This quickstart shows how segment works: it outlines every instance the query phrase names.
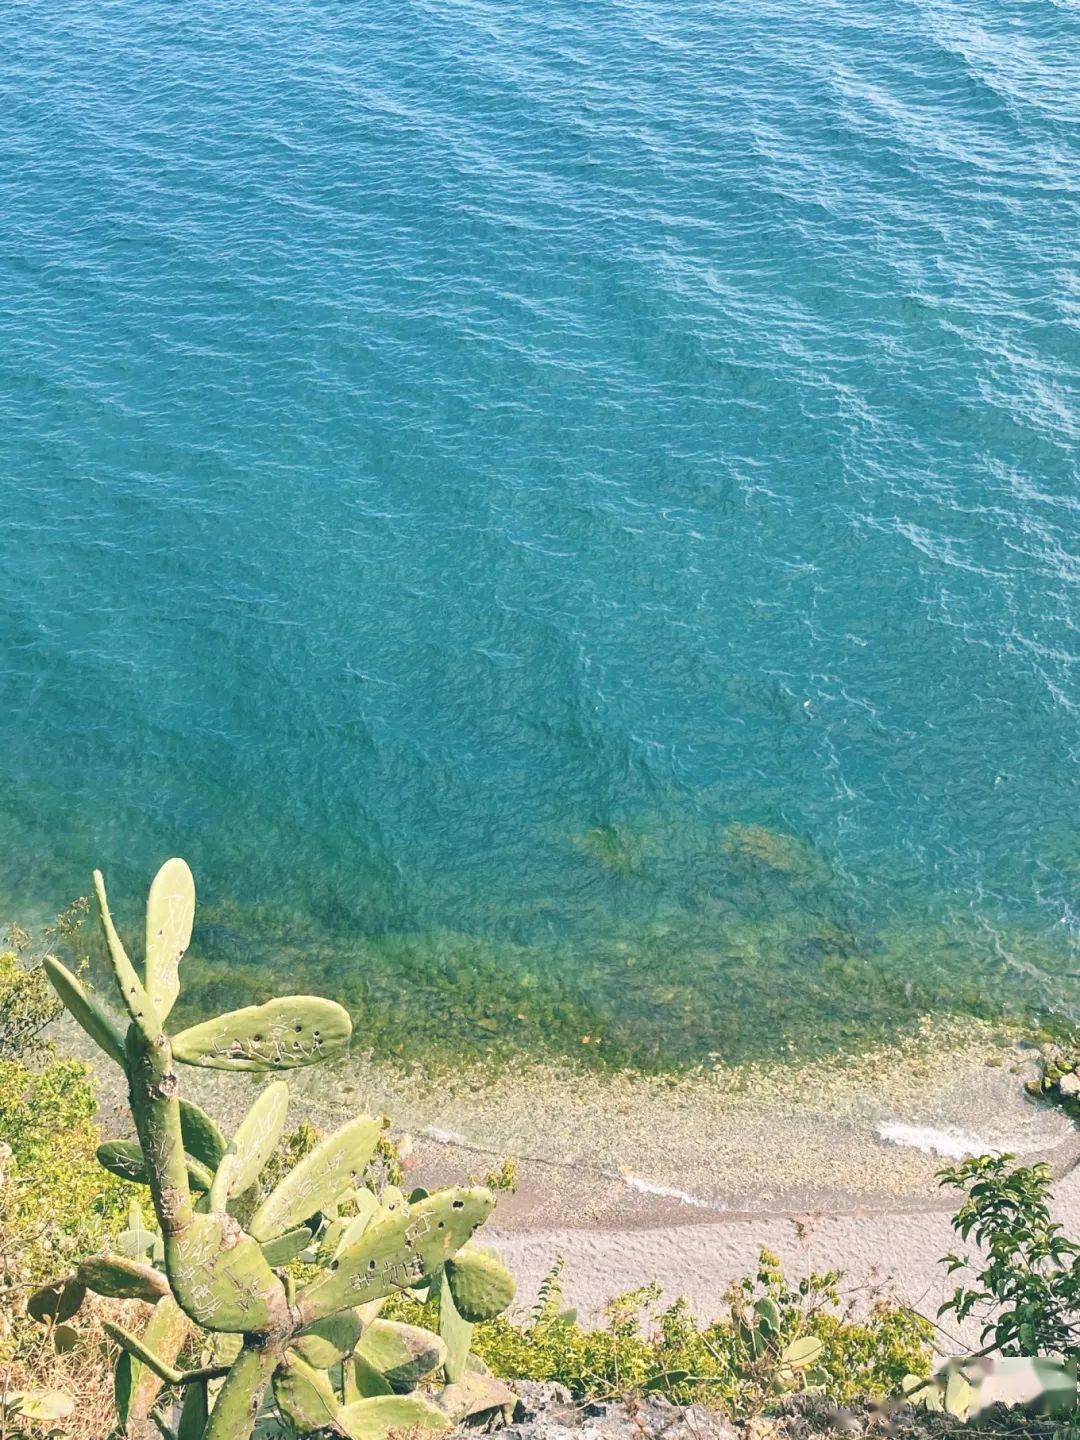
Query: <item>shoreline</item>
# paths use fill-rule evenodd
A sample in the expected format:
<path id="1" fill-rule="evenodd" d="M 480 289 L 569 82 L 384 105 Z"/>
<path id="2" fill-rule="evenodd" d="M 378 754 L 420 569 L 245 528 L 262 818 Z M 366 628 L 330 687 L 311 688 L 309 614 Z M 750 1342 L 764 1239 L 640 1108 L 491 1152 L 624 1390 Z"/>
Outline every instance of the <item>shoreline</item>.
<path id="1" fill-rule="evenodd" d="M 1025 1162 L 1047 1158 L 1059 1171 L 1071 1167 L 1080 1139 L 1066 1115 L 1026 1094 L 1023 1082 L 1037 1071 L 1038 1049 L 1016 1035 L 967 1019 L 924 1024 L 918 1037 L 864 1052 L 803 1064 L 780 1062 L 664 1077 L 582 1070 L 537 1062 L 427 1076 L 355 1051 L 329 1066 L 291 1071 L 291 1126 L 304 1119 L 328 1129 L 361 1111 L 388 1116 L 393 1134 L 410 1138 L 416 1164 L 447 1176 L 515 1160 L 536 1221 L 575 1225 L 641 1222 L 641 1216 L 723 1216 L 936 1208 L 936 1174 L 944 1164 L 968 1154 L 1007 1150 Z M 265 1077 L 183 1067 L 183 1091 L 230 1124 L 238 1122 Z M 66 1025 L 60 1047 L 92 1063 L 99 1078 L 106 1130 L 124 1124 L 125 1102 L 114 1071 L 72 1025 Z"/>
<path id="2" fill-rule="evenodd" d="M 956 1199 L 938 1189 L 937 1171 L 960 1154 L 1008 1149 L 1026 1164 L 1045 1159 L 1054 1169 L 1063 1218 L 1080 1233 L 1080 1133 L 1060 1111 L 1029 1098 L 1022 1085 L 1039 1058 L 1035 1046 L 976 1021 L 925 1023 L 920 1039 L 826 1062 L 749 1067 L 690 1078 L 592 1074 L 537 1063 L 486 1074 L 473 1068 L 434 1080 L 355 1053 L 323 1070 L 294 1070 L 290 1126 L 306 1120 L 329 1129 L 357 1111 L 388 1114 L 395 1139 L 408 1139 L 408 1182 L 433 1186 L 482 1176 L 508 1158 L 518 1162 L 519 1189 L 501 1197 L 490 1234 L 519 1279 L 518 1311 L 526 1311 L 556 1259 L 563 1258 L 566 1295 L 585 1321 L 598 1321 L 611 1297 L 656 1281 L 667 1304 L 684 1295 L 701 1319 L 720 1312 L 727 1285 L 755 1269 L 759 1249 L 770 1248 L 796 1277 L 808 1269 L 841 1269 L 863 1305 L 885 1292 L 931 1313 L 952 1287 L 937 1261 L 954 1243 L 949 1221 Z M 230 1126 L 236 1124 L 265 1078 L 190 1069 L 183 1070 L 183 1090 Z M 101 1064 L 103 1127 L 123 1132 L 126 1112 L 113 1067 Z"/>
<path id="3" fill-rule="evenodd" d="M 440 1148 L 491 1161 L 514 1158 L 539 1196 L 531 1212 L 535 1221 L 584 1225 L 676 1208 L 692 1214 L 771 1213 L 927 1206 L 942 1165 L 967 1153 L 1009 1151 L 1024 1159 L 1044 1158 L 1075 1137 L 1072 1125 L 1058 1110 L 1029 1098 L 1023 1081 L 1037 1071 L 1038 1051 L 1027 1042 L 982 1023 L 967 1020 L 926 1024 L 918 1036 L 859 1054 L 812 1062 L 732 1067 L 686 1078 L 595 1073 L 534 1062 L 488 1073 L 474 1068 L 433 1080 L 355 1054 L 327 1076 L 337 1095 L 303 1071 L 295 1074 L 295 1108 L 328 1120 L 357 1108 L 383 1112 L 441 1168 Z M 559 1176 L 558 1196 L 544 1199 L 545 1177 Z"/>
<path id="4" fill-rule="evenodd" d="M 656 1281 L 662 1289 L 658 1309 L 683 1298 L 699 1321 L 714 1319 L 725 1310 L 724 1294 L 731 1285 L 756 1270 L 759 1252 L 765 1248 L 778 1257 L 787 1276 L 796 1281 L 811 1271 L 842 1271 L 841 1293 L 856 1315 L 864 1315 L 883 1298 L 909 1306 L 932 1320 L 943 1300 L 955 1290 L 959 1278 L 946 1273 L 940 1259 L 958 1246 L 950 1221 L 956 1203 L 944 1202 L 935 1209 L 843 1213 L 829 1212 L 725 1216 L 709 1223 L 655 1224 L 643 1228 L 523 1230 L 503 1223 L 500 1210 L 489 1225 L 492 1241 L 518 1281 L 518 1309 L 528 1312 L 554 1262 L 562 1261 L 561 1279 L 567 1303 L 576 1307 L 585 1323 L 600 1323 L 610 1299 Z M 1072 1233 L 1080 1233 L 1080 1169 L 1072 1168 L 1055 1186 L 1054 1215 Z M 979 1343 L 980 1323 L 972 1321 L 940 1331 L 934 1344 L 941 1354 L 958 1353 Z"/>

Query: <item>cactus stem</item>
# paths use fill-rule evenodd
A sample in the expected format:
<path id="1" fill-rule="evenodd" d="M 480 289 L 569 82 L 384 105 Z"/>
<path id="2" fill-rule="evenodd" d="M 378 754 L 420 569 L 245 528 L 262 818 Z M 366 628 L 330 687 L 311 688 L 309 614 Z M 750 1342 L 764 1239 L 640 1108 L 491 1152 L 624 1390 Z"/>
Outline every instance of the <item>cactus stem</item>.
<path id="1" fill-rule="evenodd" d="M 281 1351 L 275 1347 L 258 1348 L 245 1343 L 245 1347 L 232 1365 L 214 1406 L 203 1440 L 233 1440 L 250 1434 L 272 1374 L 281 1357 Z"/>
<path id="2" fill-rule="evenodd" d="M 190 1225 L 193 1214 L 187 1164 L 183 1142 L 176 1081 L 168 1038 L 162 1034 L 152 1043 L 148 1043 L 136 1027 L 132 1025 L 128 1039 L 128 1069 L 131 1107 L 146 1164 L 155 1209 L 164 1235 L 177 1235 Z"/>
<path id="3" fill-rule="evenodd" d="M 104 1321 L 102 1326 L 114 1341 L 167 1384 L 180 1385 L 223 1378 L 228 1375 L 230 1367 L 225 1365 L 212 1365 L 184 1371 L 168 1363 L 136 1337 L 114 1322 Z"/>

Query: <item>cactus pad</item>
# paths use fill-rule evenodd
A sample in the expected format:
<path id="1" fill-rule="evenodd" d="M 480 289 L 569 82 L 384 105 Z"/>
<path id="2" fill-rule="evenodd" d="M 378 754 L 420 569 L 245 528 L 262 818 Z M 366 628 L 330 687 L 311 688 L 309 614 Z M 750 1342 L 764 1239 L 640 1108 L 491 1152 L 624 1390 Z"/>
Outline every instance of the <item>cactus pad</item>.
<path id="1" fill-rule="evenodd" d="M 462 1318 L 455 1305 L 444 1267 L 439 1273 L 438 1307 L 439 1317 L 439 1333 L 446 1346 L 447 1354 L 444 1369 L 447 1380 L 453 1384 L 463 1379 L 472 1341 L 473 1325 Z"/>
<path id="2" fill-rule="evenodd" d="M 268 1264 L 272 1267 L 286 1266 L 308 1248 L 312 1239 L 312 1231 L 305 1226 L 301 1226 L 261 1245 L 262 1252 Z"/>
<path id="3" fill-rule="evenodd" d="M 352 1028 L 348 1012 L 336 1003 L 316 997 L 290 996 L 233 1011 L 184 1030 L 172 1040 L 173 1057 L 182 1063 L 216 1069 L 257 1071 L 296 1068 L 325 1060 L 348 1044 Z"/>
<path id="4" fill-rule="evenodd" d="M 157 1233 L 140 1228 L 126 1230 L 117 1237 L 117 1252 L 127 1258 L 152 1263 L 164 1258 L 161 1238 Z"/>
<path id="5" fill-rule="evenodd" d="M 74 1412 L 75 1401 L 67 1392 L 56 1389 L 34 1389 L 22 1391 L 7 1390 L 6 1386 L 0 1397 L 0 1423 L 6 1423 L 8 1416 L 14 1416 L 31 1422 L 35 1429 L 41 1426 L 49 1425 L 66 1418 Z"/>
<path id="6" fill-rule="evenodd" d="M 201 1382 L 185 1385 L 176 1435 L 176 1440 L 203 1440 L 208 1420 L 208 1386 Z"/>
<path id="7" fill-rule="evenodd" d="M 491 1211 L 494 1201 L 489 1191 L 480 1187 L 472 1189 L 451 1189 L 429 1197 L 406 1212 L 374 1220 L 354 1245 L 338 1254 L 335 1270 L 315 1281 L 301 1293 L 298 1302 L 305 1317 L 314 1320 L 350 1305 L 357 1305 L 407 1288 L 439 1267 L 466 1242 Z"/>
<path id="8" fill-rule="evenodd" d="M 332 1434 L 339 1409 L 338 1400 L 325 1373 L 293 1355 L 274 1372 L 273 1383 L 274 1397 L 282 1415 L 290 1426 L 301 1435 L 329 1430 Z"/>
<path id="9" fill-rule="evenodd" d="M 216 1399 L 202 1440 L 245 1440 L 250 1435 L 261 1405 L 264 1393 L 278 1362 L 279 1354 L 276 1346 L 254 1343 L 244 1345 L 232 1364 L 227 1377 Z"/>
<path id="10" fill-rule="evenodd" d="M 106 1009 L 93 993 L 57 959 L 49 955 L 43 962 L 43 969 L 57 994 L 69 1012 L 82 1028 L 111 1059 L 121 1066 L 126 1065 L 123 1034 Z"/>
<path id="11" fill-rule="evenodd" d="M 512 1419 L 517 1405 L 517 1398 L 504 1382 L 487 1374 L 470 1372 L 464 1375 L 460 1381 L 447 1385 L 438 1398 L 439 1408 L 458 1424 L 466 1420 L 476 1423 L 483 1417 L 493 1417 L 498 1412 L 508 1424 Z"/>
<path id="12" fill-rule="evenodd" d="M 493 1318 L 508 1308 L 513 1301 L 515 1290 L 513 1277 L 497 1258 L 483 1250 L 467 1248 L 448 1261 L 446 1267 L 446 1278 L 456 1309 L 463 1319 L 471 1323 L 479 1323 Z"/>
<path id="13" fill-rule="evenodd" d="M 346 1404 L 359 1399 L 394 1394 L 393 1389 L 381 1374 L 359 1355 L 354 1354 L 350 1363 L 343 1367 L 343 1397 Z"/>
<path id="14" fill-rule="evenodd" d="M 166 1238 L 166 1264 L 176 1300 L 191 1318 L 206 1328 L 219 1331 L 248 1332 L 264 1329 L 271 1321 L 274 1300 L 283 1294 L 282 1285 L 266 1262 L 256 1241 L 242 1231 L 233 1217 L 221 1213 L 195 1214 L 190 1225 L 179 1235 Z"/>
<path id="15" fill-rule="evenodd" d="M 332 1134 L 315 1147 L 279 1184 L 253 1215 L 247 1229 L 257 1240 L 266 1241 L 297 1225 L 318 1212 L 326 1210 L 346 1188 L 359 1182 L 382 1132 L 382 1122 L 362 1115 Z"/>
<path id="16" fill-rule="evenodd" d="M 165 862 L 151 882 L 146 911 L 145 981 L 148 994 L 162 1022 L 166 1019 L 179 993 L 179 964 L 190 942 L 194 919 L 195 901 L 194 881 L 188 866 L 182 859 L 173 858 Z"/>
<path id="17" fill-rule="evenodd" d="M 276 1147 L 284 1126 L 288 1104 L 288 1086 L 283 1081 L 275 1081 L 268 1085 L 257 1098 L 238 1128 L 229 1147 L 235 1158 L 229 1175 L 228 1198 L 233 1198 L 241 1194 L 253 1184 Z"/>
<path id="18" fill-rule="evenodd" d="M 392 1390 L 399 1392 L 410 1391 L 446 1361 L 446 1346 L 438 1336 L 420 1327 L 380 1319 L 373 1322 L 364 1332 L 357 1349 L 357 1354 L 383 1377 Z"/>
<path id="19" fill-rule="evenodd" d="M 116 1323 L 105 1319 L 103 1327 L 113 1340 L 127 1353 L 137 1360 L 165 1383 L 178 1384 L 182 1380 L 183 1372 L 161 1356 L 146 1340 L 138 1338 Z"/>
<path id="20" fill-rule="evenodd" d="M 26 1309 L 29 1316 L 41 1323 L 55 1325 L 70 1319 L 78 1312 L 85 1298 L 86 1287 L 72 1278 L 67 1278 L 35 1290 L 27 1300 Z"/>
<path id="21" fill-rule="evenodd" d="M 111 1173 L 134 1184 L 150 1185 L 150 1177 L 141 1146 L 137 1141 L 108 1141 L 99 1146 L 96 1155 L 98 1162 Z M 209 1190 L 213 1176 L 205 1167 L 189 1155 L 186 1158 L 188 1181 L 195 1190 L 204 1191 Z"/>
<path id="22" fill-rule="evenodd" d="M 146 1419 L 165 1382 L 159 1370 L 150 1368 L 137 1359 L 129 1349 L 124 1347 L 116 1368 L 115 1388 L 117 1404 L 122 1424 L 136 1426 Z M 191 1323 L 170 1296 L 166 1296 L 155 1306 L 141 1340 L 165 1366 L 172 1368 L 191 1329 Z"/>
<path id="23" fill-rule="evenodd" d="M 351 1440 L 385 1440 L 392 1432 L 407 1432 L 419 1429 L 445 1431 L 454 1428 L 450 1418 L 426 1399 L 420 1395 L 402 1396 L 393 1395 L 362 1399 L 338 1409 L 337 1424 L 342 1433 Z"/>
<path id="24" fill-rule="evenodd" d="M 129 958 L 114 924 L 108 906 L 103 876 L 100 871 L 94 870 L 93 879 L 100 917 L 114 973 L 125 1006 L 131 1019 L 148 1041 L 153 1042 L 161 1033 L 160 1019 L 145 988 Z"/>
<path id="25" fill-rule="evenodd" d="M 344 1217 L 338 1217 L 328 1223 L 321 1236 L 316 1255 L 316 1263 L 325 1267 L 337 1253 L 348 1222 Z"/>
<path id="26" fill-rule="evenodd" d="M 331 1254 L 332 1259 L 343 1250 L 355 1244 L 379 1212 L 379 1205 L 371 1191 L 364 1187 L 356 1191 L 356 1203 L 357 1213 L 344 1224 L 335 1247 Z"/>
<path id="27" fill-rule="evenodd" d="M 148 1264 L 115 1254 L 105 1254 L 80 1262 L 75 1273 L 79 1283 L 98 1294 L 110 1298 L 137 1299 L 155 1303 L 169 1292 L 169 1282 L 163 1274 Z"/>
<path id="28" fill-rule="evenodd" d="M 227 1142 L 212 1118 L 196 1104 L 180 1099 L 179 1104 L 181 1133 L 186 1153 L 204 1166 L 211 1177 L 216 1170 L 227 1149 Z"/>
<path id="29" fill-rule="evenodd" d="M 303 1361 L 319 1370 L 328 1370 L 352 1354 L 364 1330 L 363 1323 L 355 1310 L 349 1309 L 333 1314 L 318 1322 L 291 1343 L 291 1348 Z"/>

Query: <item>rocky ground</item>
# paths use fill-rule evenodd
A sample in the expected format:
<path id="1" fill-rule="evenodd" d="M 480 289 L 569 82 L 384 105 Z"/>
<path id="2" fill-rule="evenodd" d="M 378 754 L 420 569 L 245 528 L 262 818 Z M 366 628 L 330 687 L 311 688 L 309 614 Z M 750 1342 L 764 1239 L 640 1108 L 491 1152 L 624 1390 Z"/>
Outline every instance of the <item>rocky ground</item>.
<path id="1" fill-rule="evenodd" d="M 738 1430 L 722 1416 L 701 1406 L 681 1407 L 659 1396 L 645 1396 L 607 1401 L 574 1401 L 566 1388 L 558 1384 L 517 1381 L 512 1387 L 521 1399 L 514 1421 L 501 1433 L 505 1440 L 632 1440 L 735 1440 Z"/>
<path id="2" fill-rule="evenodd" d="M 843 1411 L 815 1396 L 798 1397 L 784 1403 L 778 1413 L 737 1425 L 718 1412 L 699 1406 L 678 1406 L 660 1396 L 643 1396 L 606 1401 L 575 1402 L 563 1385 L 516 1382 L 513 1387 L 522 1399 L 513 1422 L 500 1433 L 507 1440 L 822 1440 L 826 1437 L 879 1437 L 883 1440 L 948 1440 L 963 1431 L 964 1440 L 1050 1440 L 1064 1433 L 1060 1423 L 995 1406 L 978 1422 L 962 1426 L 951 1418 L 908 1406 L 886 1408 L 863 1402 Z"/>

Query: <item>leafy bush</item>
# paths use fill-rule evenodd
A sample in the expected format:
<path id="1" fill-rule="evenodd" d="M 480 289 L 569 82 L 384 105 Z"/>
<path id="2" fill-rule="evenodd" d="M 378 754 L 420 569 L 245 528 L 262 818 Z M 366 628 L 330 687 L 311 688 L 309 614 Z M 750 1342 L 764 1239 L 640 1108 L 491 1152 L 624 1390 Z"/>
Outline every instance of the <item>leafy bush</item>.
<path id="1" fill-rule="evenodd" d="M 64 1427 L 64 1434 L 99 1438 L 109 1431 L 105 1415 L 111 1410 L 111 1376 L 98 1317 L 92 1314 L 79 1333 L 64 1325 L 47 1330 L 24 1312 L 27 1295 L 43 1280 L 70 1269 L 73 1256 L 86 1248 L 98 1248 L 120 1227 L 131 1188 L 98 1168 L 94 1153 L 102 1138 L 97 1128 L 95 1087 L 89 1066 L 57 1057 L 45 1034 L 59 1007 L 24 932 L 12 933 L 15 948 L 0 955 L 0 1377 L 0 1391 L 19 1386 L 48 1390 L 57 1386 L 81 1397 L 77 1413 Z M 85 906 L 75 906 L 46 933 L 46 939 L 73 936 Z"/>
<path id="2" fill-rule="evenodd" d="M 775 1257 L 763 1250 L 756 1275 L 745 1279 L 727 1293 L 728 1314 L 718 1321 L 699 1326 L 682 1300 L 654 1315 L 659 1289 L 652 1285 L 618 1298 L 608 1306 L 606 1326 L 585 1329 L 563 1305 L 557 1269 L 551 1274 L 531 1319 L 524 1324 L 503 1318 L 475 1327 L 474 1350 L 498 1377 L 561 1382 L 578 1398 L 622 1395 L 634 1391 L 659 1392 L 680 1403 L 700 1402 L 723 1408 L 736 1419 L 756 1415 L 791 1389 L 808 1388 L 803 1375 L 784 1385 L 782 1352 L 801 1337 L 821 1341 L 814 1362 L 821 1393 L 840 1404 L 859 1396 L 896 1395 L 906 1374 L 928 1374 L 931 1324 L 908 1311 L 882 1302 L 861 1322 L 844 1311 L 838 1274 L 812 1275 L 793 1287 L 787 1283 Z M 776 1343 L 759 1348 L 752 1337 L 760 1331 L 762 1314 L 775 1318 Z M 395 1301 L 395 1315 L 409 1319 L 411 1302 Z"/>
<path id="3" fill-rule="evenodd" d="M 954 1254 L 943 1257 L 950 1273 L 969 1267 L 975 1274 L 975 1284 L 959 1287 L 938 1313 L 952 1312 L 961 1321 L 972 1315 L 983 1319 L 982 1340 L 993 1337 L 987 1348 L 1012 1357 L 1075 1354 L 1080 1342 L 1080 1245 L 1066 1237 L 1061 1226 L 1052 1220 L 1049 1207 L 1052 1173 L 1046 1164 L 1012 1167 L 1013 1155 L 975 1157 L 940 1172 L 941 1184 L 959 1187 L 967 1197 L 952 1221 L 955 1231 L 966 1241 L 972 1238 L 987 1254 L 978 1262 Z"/>
<path id="4" fill-rule="evenodd" d="M 94 1155 L 101 1138 L 95 1121 L 96 1099 L 90 1070 L 84 1063 L 53 1058 L 33 1069 L 15 1060 L 0 1061 L 0 1132 L 11 1152 L 0 1188 L 0 1267 L 19 1284 L 26 1285 L 48 1277 L 70 1262 L 69 1256 L 87 1245 L 101 1245 L 105 1236 L 121 1226 L 131 1187 L 112 1176 L 99 1177 Z"/>
<path id="5" fill-rule="evenodd" d="M 0 955 L 0 1279 L 0 1303 L 8 1309 L 20 1289 L 56 1271 L 59 1261 L 87 1243 L 98 1243 L 122 1215 L 132 1189 L 112 1176 L 99 1177 L 94 1154 L 101 1139 L 95 1120 L 97 1105 L 91 1069 L 80 1062 L 59 1058 L 43 1033 L 61 1009 L 24 931 L 15 930 L 9 935 L 15 948 Z M 44 933 L 44 942 L 72 939 L 82 921 L 86 902 L 77 902 Z"/>
<path id="6" fill-rule="evenodd" d="M 47 1026 L 61 1014 L 63 1008 L 52 989 L 42 968 L 40 951 L 47 951 L 55 944 L 67 944 L 77 933 L 87 913 L 87 901 L 81 898 L 59 916 L 42 934 L 40 947 L 35 947 L 29 934 L 20 927 L 12 927 L 6 935 L 10 949 L 0 954 L 0 1060 L 19 1059 L 25 1061 L 50 1052 L 51 1048 L 43 1036 Z"/>

